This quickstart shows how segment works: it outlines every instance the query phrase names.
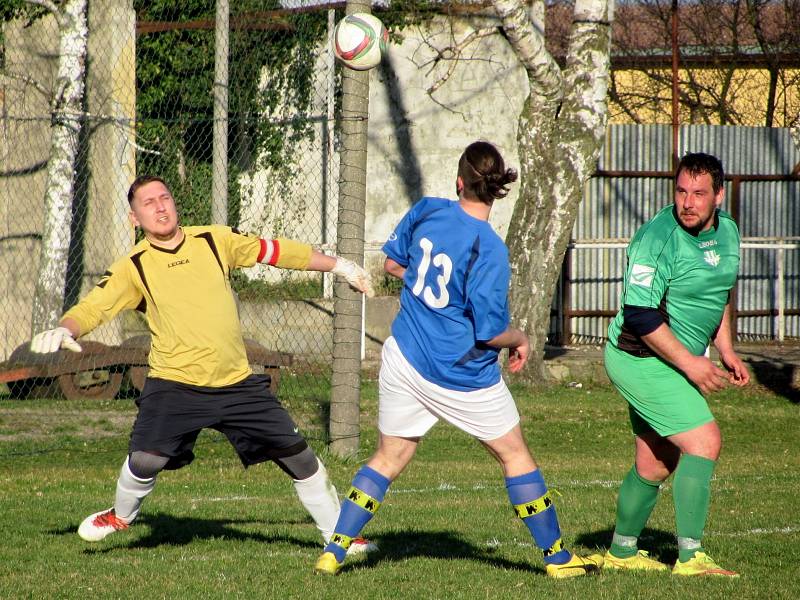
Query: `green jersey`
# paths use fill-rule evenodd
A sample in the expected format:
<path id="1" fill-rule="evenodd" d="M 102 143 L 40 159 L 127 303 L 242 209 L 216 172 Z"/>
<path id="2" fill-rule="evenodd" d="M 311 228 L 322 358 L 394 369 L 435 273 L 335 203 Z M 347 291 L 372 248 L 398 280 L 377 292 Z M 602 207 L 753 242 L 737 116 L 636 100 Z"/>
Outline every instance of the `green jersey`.
<path id="1" fill-rule="evenodd" d="M 636 356 L 656 356 L 645 343 L 625 325 L 623 314 L 625 305 L 658 309 L 664 320 L 678 340 L 694 355 L 702 355 L 719 325 L 732 288 L 736 281 L 739 264 L 739 234 L 737 226 L 729 214 L 718 210 L 711 228 L 695 236 L 684 229 L 677 219 L 674 204 L 661 209 L 657 215 L 637 231 L 627 249 L 627 264 L 621 299 L 621 307 L 608 329 L 609 340 L 618 348 Z"/>

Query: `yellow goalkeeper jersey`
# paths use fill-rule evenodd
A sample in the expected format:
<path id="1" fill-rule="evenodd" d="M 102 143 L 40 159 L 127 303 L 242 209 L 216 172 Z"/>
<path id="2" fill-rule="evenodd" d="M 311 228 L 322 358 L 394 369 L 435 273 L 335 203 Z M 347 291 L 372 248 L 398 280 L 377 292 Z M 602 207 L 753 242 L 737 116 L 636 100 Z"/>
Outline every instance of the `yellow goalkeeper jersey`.
<path id="1" fill-rule="evenodd" d="M 233 268 L 252 266 L 266 256 L 269 264 L 279 267 L 305 270 L 308 266 L 312 251 L 311 246 L 285 239 L 267 240 L 244 234 L 226 226 L 183 227 L 184 239 L 175 249 L 164 249 L 145 240 L 136 245 L 128 255 L 113 264 L 90 293 L 63 315 L 79 323 L 81 335 L 110 320 L 123 309 L 137 309 L 145 314 L 152 339 L 149 357 L 149 376 L 201 386 L 220 387 L 239 382 L 251 373 L 244 346 L 238 313 L 230 284 L 230 273 Z"/>

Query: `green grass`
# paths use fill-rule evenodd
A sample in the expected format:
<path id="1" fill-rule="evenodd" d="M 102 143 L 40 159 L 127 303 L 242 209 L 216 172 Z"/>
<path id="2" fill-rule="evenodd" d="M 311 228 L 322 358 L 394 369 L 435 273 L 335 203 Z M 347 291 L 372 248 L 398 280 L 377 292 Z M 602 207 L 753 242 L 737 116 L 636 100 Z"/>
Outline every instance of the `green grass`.
<path id="1" fill-rule="evenodd" d="M 126 450 L 129 429 L 135 414 L 134 402 L 0 401 L 0 598 L 427 598 L 666 599 L 691 598 L 798 598 L 800 566 L 800 454 L 797 450 L 800 407 L 763 389 L 731 390 L 712 397 L 711 405 L 723 429 L 725 447 L 715 478 L 705 546 L 716 560 L 743 573 L 739 580 L 673 578 L 668 574 L 604 573 L 598 577 L 555 582 L 543 575 L 541 557 L 508 504 L 499 470 L 477 443 L 449 426 L 438 425 L 421 444 L 417 457 L 390 490 L 385 503 L 365 532 L 382 547 L 378 555 L 349 564 L 336 579 L 314 576 L 311 568 L 321 549 L 315 528 L 300 506 L 286 477 L 273 464 L 242 469 L 227 442 L 214 432 L 203 432 L 196 447 L 197 461 L 186 469 L 162 474 L 136 525 L 93 546 L 82 542 L 74 532 L 83 516 L 112 505 L 115 479 Z M 555 495 L 565 540 L 571 548 L 586 552 L 609 544 L 617 485 L 633 459 L 625 404 L 607 387 L 557 388 L 535 393 L 515 388 L 527 438 Z M 674 522 L 670 484 L 666 484 L 641 544 L 664 561 L 675 561 Z M 313 441 L 324 437 L 320 419 L 324 412 L 314 398 L 298 396 L 284 399 Z M 375 443 L 375 384 L 368 381 L 364 386 L 362 458 L 367 458 Z M 318 441 L 314 442 L 341 494 L 348 485 L 357 463 L 331 458 Z"/>

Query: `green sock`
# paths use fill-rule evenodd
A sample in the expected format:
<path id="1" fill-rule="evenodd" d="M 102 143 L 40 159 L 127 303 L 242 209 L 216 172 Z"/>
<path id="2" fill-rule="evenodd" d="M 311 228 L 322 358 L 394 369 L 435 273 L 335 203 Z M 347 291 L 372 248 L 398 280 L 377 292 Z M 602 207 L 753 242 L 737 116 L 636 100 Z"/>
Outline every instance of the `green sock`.
<path id="1" fill-rule="evenodd" d="M 638 550 L 637 541 L 656 503 L 659 489 L 661 482 L 647 480 L 639 475 L 634 465 L 627 474 L 620 487 L 617 503 L 616 524 L 610 552 L 614 556 L 621 558 L 626 558 L 636 555 Z"/>
<path id="2" fill-rule="evenodd" d="M 702 550 L 701 542 L 710 504 L 710 482 L 716 462 L 703 457 L 687 454 L 683 454 L 676 469 L 673 484 L 673 493 L 679 554 L 679 561 L 684 562 L 694 557 L 695 553 Z"/>

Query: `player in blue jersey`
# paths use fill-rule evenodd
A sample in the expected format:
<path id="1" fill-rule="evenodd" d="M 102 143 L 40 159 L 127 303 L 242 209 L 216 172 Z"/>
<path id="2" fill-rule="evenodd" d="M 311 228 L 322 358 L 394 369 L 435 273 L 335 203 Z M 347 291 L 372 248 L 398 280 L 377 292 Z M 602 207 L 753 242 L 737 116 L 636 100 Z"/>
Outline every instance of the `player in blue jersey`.
<path id="1" fill-rule="evenodd" d="M 510 275 L 507 247 L 487 222 L 494 200 L 507 196 L 507 185 L 517 179 L 517 172 L 507 168 L 494 145 L 479 141 L 468 146 L 459 161 L 456 183 L 458 201 L 425 197 L 406 214 L 384 246 L 386 272 L 403 280 L 399 312 L 383 347 L 379 394 L 379 447 L 367 464 L 358 471 L 345 498 L 335 532 L 315 568 L 323 574 L 336 574 L 342 566 L 348 547 L 378 509 L 389 486 L 412 459 L 420 439 L 441 418 L 478 439 L 502 466 L 509 499 L 543 552 L 547 574 L 558 579 L 597 572 L 603 561 L 599 554 L 584 559 L 564 549 L 555 509 L 543 478 L 523 438 L 518 410 L 501 376 L 497 357 L 501 349 L 509 348 L 509 371 L 518 372 L 529 358 L 529 341 L 523 332 L 509 326 L 508 290 Z"/>
<path id="2" fill-rule="evenodd" d="M 743 387 L 750 380 L 747 368 L 734 351 L 729 320 L 730 291 L 735 284 L 739 263 L 739 231 L 731 216 L 719 209 L 724 197 L 724 171 L 718 158 L 705 153 L 687 154 L 676 169 L 675 200 L 636 232 L 628 248 L 621 309 L 609 327 L 609 340 L 605 350 L 605 365 L 610 379 L 627 401 L 635 441 L 635 463 L 622 482 L 617 501 L 617 519 L 611 547 L 605 558 L 604 569 L 667 570 L 667 566 L 638 549 L 639 537 L 655 505 L 661 483 L 672 473 L 679 558 L 672 570 L 675 575 L 690 576 L 702 575 L 737 576 L 734 572 L 720 567 L 703 551 L 702 538 L 709 507 L 711 478 L 721 450 L 721 433 L 703 395 L 720 389 L 728 383 Z M 709 342 L 713 341 L 725 370 L 720 369 L 705 355 Z"/>

